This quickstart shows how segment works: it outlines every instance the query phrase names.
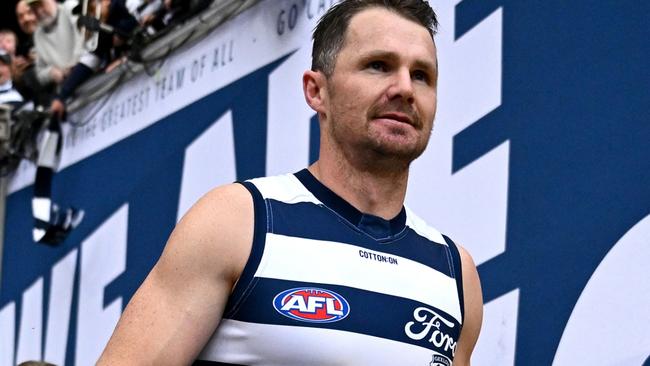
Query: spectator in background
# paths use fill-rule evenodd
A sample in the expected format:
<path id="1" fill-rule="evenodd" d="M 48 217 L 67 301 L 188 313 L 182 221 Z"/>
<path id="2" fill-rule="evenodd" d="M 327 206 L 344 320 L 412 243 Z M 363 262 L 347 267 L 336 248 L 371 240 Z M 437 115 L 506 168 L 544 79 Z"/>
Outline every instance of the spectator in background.
<path id="1" fill-rule="evenodd" d="M 3 49 L 4 51 L 12 56 L 15 56 L 16 50 L 17 41 L 16 36 L 14 32 L 8 29 L 0 29 L 0 49 Z"/>
<path id="2" fill-rule="evenodd" d="M 13 87 L 11 69 L 12 60 L 11 55 L 4 50 L 0 48 L 0 104 L 9 104 L 15 107 L 23 103 L 23 99 L 20 93 Z"/>
<path id="3" fill-rule="evenodd" d="M 77 63 L 82 52 L 82 38 L 76 24 L 76 19 L 67 7 L 52 0 L 26 0 L 26 4 L 32 9 L 38 21 L 38 26 L 34 34 L 34 44 L 36 52 L 36 71 L 38 79 L 42 84 L 51 82 L 60 83 L 64 78 L 71 67 Z"/>
<path id="4" fill-rule="evenodd" d="M 34 101 L 36 105 L 49 105 L 53 89 L 51 86 L 48 90 L 41 85 L 37 78 L 34 63 L 35 55 L 33 51 L 33 45 L 29 31 L 33 31 L 36 27 L 36 18 L 30 8 L 26 5 L 24 0 L 17 4 L 17 18 L 22 30 L 27 34 L 28 38 L 25 42 L 25 45 L 19 42 L 14 32 L 10 30 L 0 30 L 0 49 L 4 49 L 11 57 L 11 70 L 13 81 L 13 87 L 21 94 L 24 99 Z"/>
<path id="5" fill-rule="evenodd" d="M 27 5 L 26 0 L 20 0 L 16 5 L 16 16 L 19 27 L 26 36 L 19 44 L 16 51 L 16 54 L 23 57 L 30 57 L 33 50 L 33 35 L 36 30 L 38 24 L 36 16 L 29 6 Z M 14 60 L 15 64 L 18 60 Z"/>
<path id="6" fill-rule="evenodd" d="M 115 32 L 109 33 L 104 31 L 100 32 L 96 49 L 92 51 L 85 51 L 80 58 L 79 62 L 73 67 L 61 86 L 60 93 L 53 99 L 50 109 L 52 113 L 62 117 L 65 112 L 65 103 L 73 94 L 77 87 L 101 69 L 108 66 L 107 71 L 112 70 L 127 52 L 127 41 L 132 32 L 138 25 L 137 20 L 129 13 L 124 0 L 101 0 L 101 15 L 99 21 L 113 28 Z M 95 14 L 94 3 L 91 1 L 88 14 Z"/>

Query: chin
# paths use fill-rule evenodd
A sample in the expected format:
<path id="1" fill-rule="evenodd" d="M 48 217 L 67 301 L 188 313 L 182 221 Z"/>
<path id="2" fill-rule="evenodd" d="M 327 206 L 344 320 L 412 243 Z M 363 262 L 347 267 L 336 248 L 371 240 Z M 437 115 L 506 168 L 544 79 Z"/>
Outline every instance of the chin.
<path id="1" fill-rule="evenodd" d="M 44 19 L 40 22 L 46 27 L 49 27 L 55 23 L 56 17 L 52 16 L 50 16 L 43 18 Z"/>
<path id="2" fill-rule="evenodd" d="M 415 144 L 406 144 L 384 143 L 380 143 L 373 146 L 372 150 L 374 151 L 378 158 L 395 162 L 395 163 L 400 162 L 408 164 L 421 155 L 426 147 L 426 145 L 422 146 Z"/>

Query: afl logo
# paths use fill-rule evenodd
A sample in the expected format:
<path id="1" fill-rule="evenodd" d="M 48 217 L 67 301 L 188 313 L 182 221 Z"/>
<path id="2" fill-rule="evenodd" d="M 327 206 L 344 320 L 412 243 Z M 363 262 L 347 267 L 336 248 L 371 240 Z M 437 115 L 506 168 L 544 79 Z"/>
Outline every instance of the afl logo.
<path id="1" fill-rule="evenodd" d="M 281 314 L 292 319 L 306 322 L 323 323 L 335 322 L 344 319 L 349 314 L 350 310 L 348 302 L 340 295 L 332 291 L 318 288 L 306 287 L 286 290 L 276 295 L 273 301 L 274 308 Z"/>

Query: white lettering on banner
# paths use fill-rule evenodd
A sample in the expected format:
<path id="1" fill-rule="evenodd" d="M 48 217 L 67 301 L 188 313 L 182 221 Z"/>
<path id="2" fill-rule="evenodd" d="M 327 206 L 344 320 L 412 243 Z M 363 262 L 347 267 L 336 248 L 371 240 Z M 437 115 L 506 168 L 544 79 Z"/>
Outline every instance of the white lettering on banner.
<path id="1" fill-rule="evenodd" d="M 104 309 L 104 288 L 125 270 L 127 250 L 128 205 L 123 205 L 106 221 L 82 243 L 81 250 L 78 320 L 77 325 L 77 336 L 75 364 L 80 365 L 90 365 L 96 362 L 110 337 L 122 311 L 122 298 L 117 298 Z"/>
<path id="2" fill-rule="evenodd" d="M 463 146 L 455 145 L 454 137 L 477 122 L 502 104 L 503 54 L 503 9 L 499 8 L 488 15 L 472 28 L 459 37 L 454 33 L 458 1 L 431 0 L 431 4 L 436 11 L 442 24 L 436 37 L 436 43 L 441 71 L 438 86 L 439 106 L 433 134 L 427 150 L 411 166 L 406 204 L 426 221 L 435 224 L 437 228 L 465 246 L 479 265 L 506 251 L 506 229 L 508 201 L 510 142 L 506 140 L 456 172 L 453 167 L 454 152 L 462 150 Z M 498 301 L 490 307 L 490 313 L 485 316 L 482 326 L 500 337 L 480 337 L 473 360 L 478 364 L 494 364 L 494 350 L 498 348 L 500 359 L 514 359 L 517 316 L 517 302 L 512 312 L 510 301 Z M 435 172 L 435 185 L 431 184 L 432 172 Z"/>
<path id="3" fill-rule="evenodd" d="M 481 341 L 477 342 L 472 355 L 472 360 L 481 360 L 481 364 L 486 365 L 515 366 L 515 356 L 514 352 L 495 352 L 495 349 L 506 349 L 512 345 L 513 349 L 516 342 L 518 306 L 519 302 L 519 289 L 515 289 L 485 304 L 483 316 L 484 321 L 481 327 L 480 336 Z"/>
<path id="4" fill-rule="evenodd" d="M 413 316 L 416 321 L 411 321 L 406 324 L 404 329 L 407 336 L 414 340 L 422 340 L 430 334 L 431 335 L 428 341 L 440 349 L 444 348 L 445 351 L 451 350 L 453 355 L 455 354 L 456 342 L 453 337 L 440 330 L 441 322 L 449 328 L 454 328 L 454 323 L 446 319 L 434 311 L 425 307 L 418 307 L 413 311 Z M 424 327 L 419 332 L 415 332 L 414 330 L 416 323 Z M 436 329 L 432 332 L 429 332 L 434 328 Z M 430 315 L 431 317 L 427 322 L 427 320 Z"/>
<path id="5" fill-rule="evenodd" d="M 18 345 L 16 355 L 16 364 L 30 360 L 40 360 L 42 357 L 42 329 L 43 301 L 43 278 L 39 277 L 29 288 L 25 290 L 22 297 L 21 318 L 19 328 Z"/>
<path id="6" fill-rule="evenodd" d="M 10 302 L 3 307 L 0 311 L 0 366 L 15 366 L 14 357 L 15 329 L 15 302 Z"/>
<path id="7" fill-rule="evenodd" d="M 184 160 L 177 216 L 178 222 L 181 218 L 198 199 L 214 187 L 236 181 L 236 163 L 234 142 L 232 112 L 228 111 L 216 121 L 216 122 L 198 137 L 186 148 Z"/>
<path id="8" fill-rule="evenodd" d="M 15 302 L 8 303 L 0 312 L 0 366 L 14 365 L 29 360 L 43 360 L 60 365 L 65 364 L 76 268 L 77 264 L 78 250 L 74 249 L 52 267 L 49 294 L 47 329 L 44 348 L 42 334 L 44 309 L 43 305 L 44 285 L 43 277 L 39 277 L 32 285 L 23 292 L 20 324 L 17 344 L 14 338 L 16 320 Z M 122 310 L 121 298 L 116 300 L 104 310 L 104 288 L 125 270 L 126 258 L 127 206 L 124 206 L 83 242 L 79 291 L 79 304 L 77 329 L 76 364 L 94 364 L 113 330 Z"/>
<path id="9" fill-rule="evenodd" d="M 70 316 L 74 285 L 74 279 L 77 265 L 78 249 L 74 249 L 57 263 L 53 266 L 52 270 L 49 301 L 45 343 L 45 360 L 56 365 L 64 365 L 67 346 Z"/>
<path id="10" fill-rule="evenodd" d="M 11 303 L 5 307 L 0 315 L 0 327 L 2 331 L 2 337 L 0 343 L 0 366 L 12 365 L 29 360 L 41 359 L 42 349 L 43 280 L 42 276 L 23 293 L 22 313 L 21 318 L 17 357 L 14 363 L 15 338 L 13 333 L 15 328 L 15 304 Z M 49 294 L 49 305 L 45 352 L 45 360 L 57 364 L 64 364 L 68 336 L 68 332 L 77 255 L 76 249 L 53 266 Z"/>
<path id="11" fill-rule="evenodd" d="M 650 215 L 647 215 L 628 230 L 612 247 L 595 270 L 579 297 L 568 320 L 557 349 L 553 362 L 553 366 L 572 365 L 648 365 L 646 361 L 650 355 L 650 283 L 648 279 L 648 264 L 650 257 Z M 615 314 L 624 317 L 624 321 L 603 321 L 604 314 L 611 316 Z M 597 331 L 593 330 L 597 323 Z"/>
<path id="12" fill-rule="evenodd" d="M 310 134 L 310 118 L 315 114 L 304 101 L 304 95 L 300 86 L 300 74 L 295 71 L 309 69 L 310 48 L 304 47 L 298 50 L 272 72 L 269 77 L 268 104 L 268 114 L 266 168 L 266 175 L 275 175 L 302 169 L 309 164 Z M 292 84 L 296 87 L 286 87 Z"/>

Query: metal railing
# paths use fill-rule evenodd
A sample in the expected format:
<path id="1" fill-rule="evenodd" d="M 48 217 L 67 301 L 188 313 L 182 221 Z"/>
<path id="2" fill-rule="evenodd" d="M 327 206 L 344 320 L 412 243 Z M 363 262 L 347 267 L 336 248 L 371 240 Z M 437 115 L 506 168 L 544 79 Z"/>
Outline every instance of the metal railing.
<path id="1" fill-rule="evenodd" d="M 156 62 L 169 56 L 180 47 L 195 42 L 220 25 L 256 4 L 261 0 L 215 0 L 209 7 L 194 17 L 166 32 L 163 36 L 156 39 L 139 54 L 143 62 L 128 60 L 109 73 L 99 74 L 78 88 L 75 99 L 68 105 L 68 111 L 73 112 L 79 109 L 106 94 L 127 80 L 147 70 L 147 64 Z"/>

